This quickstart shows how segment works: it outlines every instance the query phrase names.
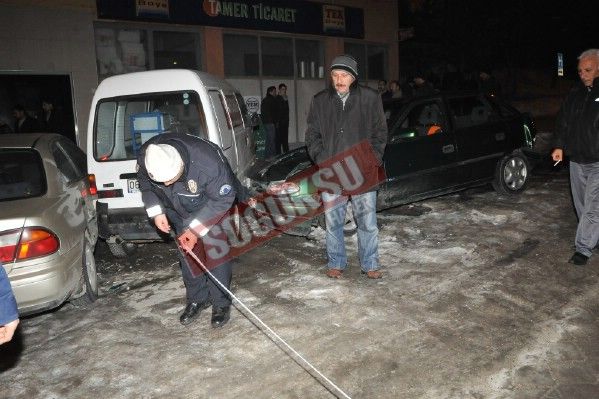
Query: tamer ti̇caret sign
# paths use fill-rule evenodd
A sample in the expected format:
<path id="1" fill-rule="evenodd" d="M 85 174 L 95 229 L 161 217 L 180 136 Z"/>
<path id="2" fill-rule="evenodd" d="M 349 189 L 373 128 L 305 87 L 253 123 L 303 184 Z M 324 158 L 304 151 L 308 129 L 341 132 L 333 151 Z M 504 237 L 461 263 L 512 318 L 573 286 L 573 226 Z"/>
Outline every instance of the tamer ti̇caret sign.
<path id="1" fill-rule="evenodd" d="M 235 1 L 213 0 L 96 0 L 98 18 L 134 21 L 155 21 L 178 24 L 201 25 L 307 34 L 313 34 L 359 38 L 364 38 L 364 19 L 363 10 L 358 8 L 329 5 L 301 0 L 239 0 Z"/>

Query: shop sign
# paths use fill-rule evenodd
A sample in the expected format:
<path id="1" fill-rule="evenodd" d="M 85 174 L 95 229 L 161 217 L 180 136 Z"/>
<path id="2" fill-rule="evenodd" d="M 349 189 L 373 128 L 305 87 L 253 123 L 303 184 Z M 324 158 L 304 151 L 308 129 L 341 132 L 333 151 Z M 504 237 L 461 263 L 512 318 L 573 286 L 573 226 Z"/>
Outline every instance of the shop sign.
<path id="1" fill-rule="evenodd" d="M 345 31 L 345 11 L 344 7 L 329 5 L 323 5 L 323 28 L 325 32 L 332 31 Z"/>
<path id="2" fill-rule="evenodd" d="M 258 113 L 260 109 L 260 98 L 257 96 L 243 96 L 248 112 L 251 113 Z"/>
<path id="3" fill-rule="evenodd" d="M 283 7 L 266 5 L 262 3 L 252 4 L 248 4 L 239 2 L 212 0 L 203 0 L 203 9 L 206 14 L 211 17 L 217 17 L 222 16 L 227 17 L 281 22 L 293 24 L 296 20 L 295 17 L 298 9 L 291 7 Z"/>
<path id="4" fill-rule="evenodd" d="M 136 12 L 137 17 L 152 17 L 169 18 L 169 0 L 135 0 Z"/>
<path id="5" fill-rule="evenodd" d="M 350 37 L 360 39 L 364 39 L 364 13 L 362 8 L 331 5 L 301 0 L 238 0 L 234 1 L 222 0 L 179 0 L 175 1 L 161 0 L 96 0 L 98 18 L 103 19 L 134 21 L 155 21 L 158 16 L 165 23 L 222 27 L 251 30 L 274 31 L 292 33 Z"/>

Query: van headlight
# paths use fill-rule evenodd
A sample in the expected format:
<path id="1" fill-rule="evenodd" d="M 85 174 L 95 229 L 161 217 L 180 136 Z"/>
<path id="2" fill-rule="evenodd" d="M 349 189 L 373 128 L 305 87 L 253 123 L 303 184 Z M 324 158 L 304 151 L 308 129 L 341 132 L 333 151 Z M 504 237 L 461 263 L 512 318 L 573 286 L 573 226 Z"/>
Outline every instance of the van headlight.
<path id="1" fill-rule="evenodd" d="M 282 195 L 292 195 L 298 193 L 300 189 L 299 185 L 293 182 L 273 182 L 268 185 L 266 190 L 269 195 L 277 196 Z"/>

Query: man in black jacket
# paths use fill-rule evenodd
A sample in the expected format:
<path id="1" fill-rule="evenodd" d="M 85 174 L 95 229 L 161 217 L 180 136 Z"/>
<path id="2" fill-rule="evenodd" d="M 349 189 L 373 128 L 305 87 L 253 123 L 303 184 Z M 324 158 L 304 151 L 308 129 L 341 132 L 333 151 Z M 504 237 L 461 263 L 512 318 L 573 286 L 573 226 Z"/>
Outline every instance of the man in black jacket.
<path id="1" fill-rule="evenodd" d="M 306 143 L 310 157 L 315 163 L 320 164 L 346 151 L 350 151 L 365 140 L 373 152 L 372 163 L 361 170 L 366 174 L 372 171 L 377 171 L 382 164 L 382 159 L 387 140 L 387 126 L 380 96 L 377 91 L 357 83 L 358 69 L 356 60 L 348 55 L 342 55 L 335 58 L 331 66 L 332 86 L 314 95 L 307 120 Z M 343 232 L 347 202 L 351 198 L 354 217 L 358 227 L 358 245 L 361 271 L 369 278 L 377 279 L 381 277 L 378 249 L 378 230 L 376 216 L 376 187 L 370 186 L 350 195 L 346 193 L 322 193 L 322 199 L 325 204 L 326 234 L 326 242 L 328 261 L 327 277 L 340 278 L 347 265 L 347 260 Z"/>
<path id="2" fill-rule="evenodd" d="M 173 226 L 179 244 L 183 250 L 192 251 L 199 255 L 214 277 L 229 290 L 232 271 L 231 261 L 211 262 L 206 252 L 203 240 L 210 231 L 227 213 L 244 190 L 232 171 L 221 150 L 213 143 L 193 136 L 177 133 L 156 135 L 143 145 L 138 156 L 138 180 L 146 212 L 160 231 L 168 234 Z M 212 304 L 212 327 L 220 327 L 229 321 L 231 300 L 225 291 L 180 251 L 180 264 L 186 289 L 187 305 L 179 320 L 183 325 L 187 325 L 196 318 L 199 312 Z"/>
<path id="3" fill-rule="evenodd" d="M 15 119 L 15 126 L 14 133 L 27 133 L 38 132 L 40 131 L 40 127 L 36 119 L 33 118 L 28 115 L 25 109 L 22 105 L 18 104 L 13 107 L 13 115 Z"/>
<path id="4" fill-rule="evenodd" d="M 287 86 L 282 82 L 278 87 L 278 94 L 276 98 L 277 102 L 277 113 L 276 136 L 276 154 L 285 153 L 289 152 L 288 136 L 289 124 L 289 105 L 287 93 Z"/>
<path id="5" fill-rule="evenodd" d="M 553 160 L 557 162 L 562 161 L 565 155 L 570 156 L 570 183 L 573 201 L 579 221 L 577 228 L 575 241 L 576 251 L 568 262 L 578 265 L 585 265 L 599 239 L 599 82 L 599 49 L 590 49 L 583 52 L 578 58 L 578 73 L 581 81 L 572 89 L 562 105 L 557 121 L 554 149 L 552 153 Z"/>
<path id="6" fill-rule="evenodd" d="M 271 158 L 277 154 L 276 147 L 276 128 L 278 119 L 277 112 L 277 105 L 276 94 L 277 90 L 275 86 L 269 86 L 267 89 L 267 94 L 261 102 L 261 118 L 266 133 L 265 142 L 265 158 L 267 159 Z"/>

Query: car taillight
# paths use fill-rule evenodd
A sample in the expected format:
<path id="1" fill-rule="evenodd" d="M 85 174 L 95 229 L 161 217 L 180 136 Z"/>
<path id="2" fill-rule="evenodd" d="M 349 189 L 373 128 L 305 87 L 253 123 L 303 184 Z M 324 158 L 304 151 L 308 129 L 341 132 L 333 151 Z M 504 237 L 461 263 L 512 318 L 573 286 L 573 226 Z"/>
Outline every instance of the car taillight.
<path id="1" fill-rule="evenodd" d="M 37 227 L 29 227 L 27 228 L 0 233 L 0 260 L 3 262 L 12 262 L 16 259 L 18 261 L 49 255 L 58 251 L 60 246 L 58 238 L 55 234 L 45 229 Z"/>
<path id="2" fill-rule="evenodd" d="M 97 195 L 97 190 L 96 179 L 94 174 L 88 174 L 88 178 L 90 189 L 90 195 Z"/>
<path id="3" fill-rule="evenodd" d="M 19 240 L 21 233 L 22 229 L 10 231 L 0 233 L 0 262 L 12 262 L 15 257 L 15 253 Z"/>

